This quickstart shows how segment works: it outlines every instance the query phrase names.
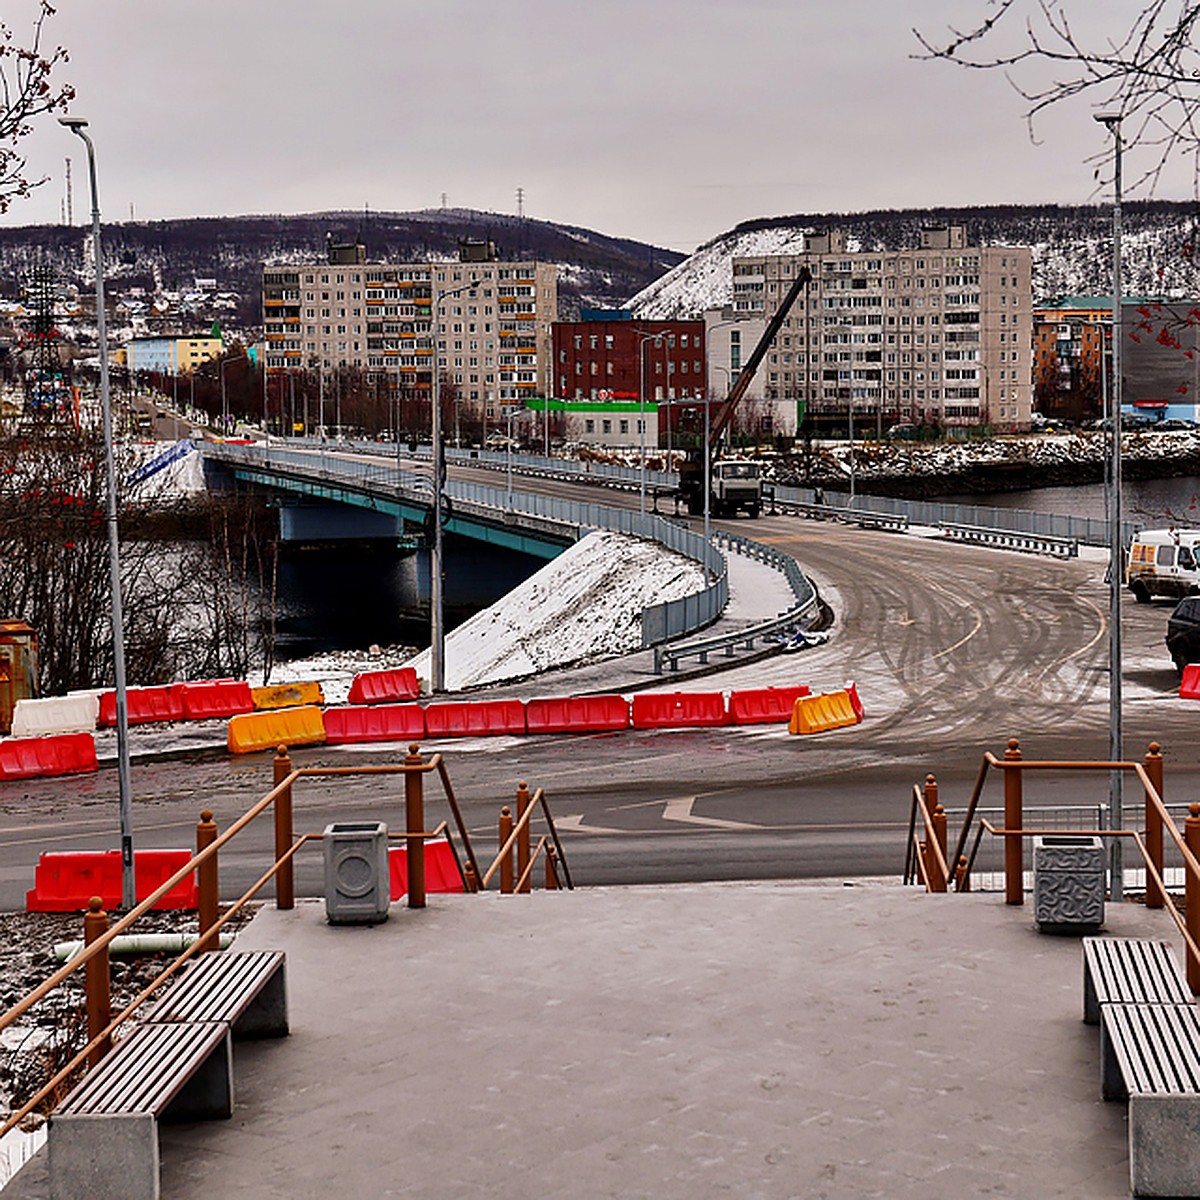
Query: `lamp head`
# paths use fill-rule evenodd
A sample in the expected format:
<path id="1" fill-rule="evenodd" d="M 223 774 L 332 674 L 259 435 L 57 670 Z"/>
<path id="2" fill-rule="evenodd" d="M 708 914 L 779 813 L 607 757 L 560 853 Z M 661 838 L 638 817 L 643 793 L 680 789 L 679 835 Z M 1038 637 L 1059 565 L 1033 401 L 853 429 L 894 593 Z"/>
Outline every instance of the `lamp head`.
<path id="1" fill-rule="evenodd" d="M 1122 117 L 1120 113 L 1098 113 L 1093 115 L 1093 119 L 1097 122 L 1105 125 L 1111 129 L 1120 124 Z"/>
<path id="2" fill-rule="evenodd" d="M 87 119 L 80 117 L 64 116 L 58 118 L 60 125 L 69 128 L 73 131 L 77 131 L 88 126 Z"/>

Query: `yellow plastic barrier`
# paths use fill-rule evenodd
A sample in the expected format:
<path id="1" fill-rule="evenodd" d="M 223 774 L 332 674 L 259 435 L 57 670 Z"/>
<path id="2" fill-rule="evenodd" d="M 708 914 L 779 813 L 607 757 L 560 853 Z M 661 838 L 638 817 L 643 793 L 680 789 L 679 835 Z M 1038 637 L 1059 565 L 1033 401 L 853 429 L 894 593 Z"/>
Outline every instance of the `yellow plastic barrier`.
<path id="1" fill-rule="evenodd" d="M 857 724 L 860 719 L 854 708 L 847 689 L 834 692 L 796 698 L 788 728 L 790 734 L 810 734 Z"/>
<path id="2" fill-rule="evenodd" d="M 324 743 L 326 736 L 321 709 L 312 705 L 270 711 L 241 714 L 231 717 L 228 724 L 227 743 L 229 751 L 236 754 L 274 748 L 282 744 L 289 746 Z"/>
<path id="3" fill-rule="evenodd" d="M 324 698 L 320 682 L 297 682 L 252 688 L 251 692 L 255 711 L 274 710 L 305 705 L 324 705 Z"/>

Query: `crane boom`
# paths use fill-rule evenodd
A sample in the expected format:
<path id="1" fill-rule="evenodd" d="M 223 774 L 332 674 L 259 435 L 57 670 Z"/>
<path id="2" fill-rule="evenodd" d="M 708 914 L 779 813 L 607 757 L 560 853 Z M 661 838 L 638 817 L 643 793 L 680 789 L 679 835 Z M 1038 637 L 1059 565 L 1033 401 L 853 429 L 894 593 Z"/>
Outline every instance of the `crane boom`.
<path id="1" fill-rule="evenodd" d="M 708 447 L 709 455 L 713 452 L 730 423 L 737 407 L 755 376 L 763 358 L 782 325 L 800 292 L 813 278 L 808 266 L 801 266 L 789 290 L 771 318 L 748 360 L 731 387 L 725 400 L 712 421 Z"/>

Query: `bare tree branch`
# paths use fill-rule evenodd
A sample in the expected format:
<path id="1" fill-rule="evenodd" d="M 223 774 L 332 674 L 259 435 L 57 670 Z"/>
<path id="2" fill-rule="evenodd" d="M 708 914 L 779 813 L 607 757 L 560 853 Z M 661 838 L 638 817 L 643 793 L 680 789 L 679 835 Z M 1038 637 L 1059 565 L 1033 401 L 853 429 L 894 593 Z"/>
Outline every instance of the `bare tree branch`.
<path id="1" fill-rule="evenodd" d="M 1194 186 L 1200 187 L 1200 49 L 1195 40 L 1200 19 L 1200 3 L 1181 3 L 1177 0 L 1150 0 L 1137 10 L 1124 32 L 1093 43 L 1081 38 L 1072 22 L 1070 0 L 987 0 L 993 14 L 967 30 L 949 28 L 944 39 L 913 31 L 922 49 L 915 58 L 946 61 L 973 70 L 1001 69 L 1027 105 L 1026 119 L 1033 137 L 1038 117 L 1063 102 L 1082 98 L 1096 110 L 1121 114 L 1125 145 L 1151 149 L 1150 163 L 1132 186 L 1153 189 L 1169 162 L 1181 158 L 1191 163 Z M 1090 158 L 1100 172 L 1112 162 L 1112 147 Z M 1016 39 L 1005 47 L 1000 38 L 1007 33 Z"/>
<path id="2" fill-rule="evenodd" d="M 50 80 L 55 67 L 70 60 L 67 51 L 60 45 L 47 54 L 42 51 L 42 41 L 45 21 L 56 12 L 47 0 L 41 0 L 28 44 L 18 44 L 11 26 L 0 20 L 0 213 L 5 212 L 15 198 L 28 196 L 31 189 L 44 183 L 46 179 L 30 180 L 26 174 L 26 160 L 20 151 L 20 140 L 32 132 L 34 118 L 65 108 L 76 92 L 69 84 L 57 85 Z"/>

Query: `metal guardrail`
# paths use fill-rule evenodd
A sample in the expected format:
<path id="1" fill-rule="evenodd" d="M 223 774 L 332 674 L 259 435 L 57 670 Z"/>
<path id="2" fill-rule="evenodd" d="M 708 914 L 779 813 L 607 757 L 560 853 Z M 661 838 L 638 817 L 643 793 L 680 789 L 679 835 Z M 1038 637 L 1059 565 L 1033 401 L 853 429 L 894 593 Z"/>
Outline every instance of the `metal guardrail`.
<path id="1" fill-rule="evenodd" d="M 754 650 L 756 641 L 800 631 L 808 627 L 820 609 L 820 600 L 815 587 L 802 572 L 795 560 L 774 548 L 736 534 L 717 531 L 713 537 L 736 552 L 771 566 L 785 574 L 797 603 L 773 619 L 726 634 L 683 645 L 655 647 L 654 674 L 663 674 L 664 663 L 672 671 L 678 670 L 679 662 L 685 658 L 695 657 L 702 664 L 706 664 L 710 654 L 723 650 L 726 657 L 732 657 L 736 649 Z"/>
<path id="2" fill-rule="evenodd" d="M 1045 554 L 1060 558 L 1073 558 L 1078 556 L 1079 544 L 1076 539 L 1001 530 L 981 527 L 952 524 L 943 522 L 937 526 L 951 539 L 989 546 L 995 546 L 1028 552 Z"/>

